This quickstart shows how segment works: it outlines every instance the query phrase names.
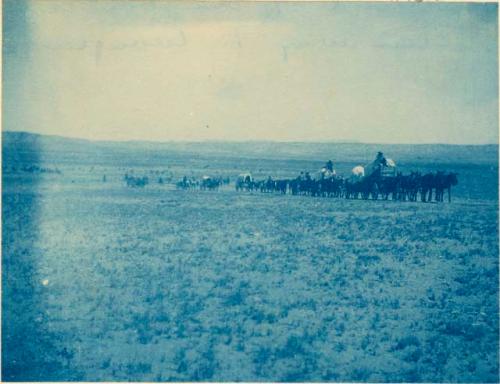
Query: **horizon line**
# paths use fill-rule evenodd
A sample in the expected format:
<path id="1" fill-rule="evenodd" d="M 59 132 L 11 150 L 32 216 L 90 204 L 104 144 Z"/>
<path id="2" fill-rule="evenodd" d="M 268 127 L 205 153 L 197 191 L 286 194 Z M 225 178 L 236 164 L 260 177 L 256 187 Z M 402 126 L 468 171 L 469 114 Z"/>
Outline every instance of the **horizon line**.
<path id="1" fill-rule="evenodd" d="M 342 139 L 336 140 L 331 139 L 324 141 L 310 140 L 312 141 L 260 139 L 239 140 L 213 139 L 191 140 L 179 140 L 171 139 L 155 141 L 150 139 L 99 139 L 70 136 L 65 136 L 57 134 L 46 134 L 27 131 L 5 130 L 2 129 L 2 143 L 3 141 L 3 134 L 7 133 L 12 134 L 26 134 L 36 136 L 59 138 L 70 140 L 79 140 L 94 143 L 137 143 L 160 144 L 191 144 L 214 143 L 240 144 L 251 143 L 265 143 L 288 144 L 350 144 L 373 145 L 410 145 L 419 146 L 432 145 L 455 146 L 499 146 L 500 142 L 482 143 L 455 143 L 433 142 L 414 143 L 402 142 L 386 143 L 388 142 L 367 142 L 348 139 L 343 141 Z"/>

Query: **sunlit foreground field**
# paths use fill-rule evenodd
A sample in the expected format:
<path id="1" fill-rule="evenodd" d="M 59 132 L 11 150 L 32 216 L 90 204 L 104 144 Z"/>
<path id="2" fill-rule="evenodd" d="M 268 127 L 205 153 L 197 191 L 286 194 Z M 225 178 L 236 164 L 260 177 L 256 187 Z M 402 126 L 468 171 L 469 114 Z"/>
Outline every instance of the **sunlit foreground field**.
<path id="1" fill-rule="evenodd" d="M 438 204 L 334 199 L 254 193 L 236 193 L 231 186 L 217 192 L 177 190 L 171 186 L 153 183 L 143 189 L 127 188 L 121 177 L 121 168 L 108 166 L 97 170 L 86 165 L 61 165 L 62 175 L 30 175 L 12 172 L 3 176 L 3 380 L 170 381 L 247 381 L 498 382 L 498 207 L 495 191 L 486 191 L 488 185 L 497 188 L 495 179 L 469 187 L 462 178 L 460 192 L 451 203 Z M 497 168 L 483 167 L 482 177 L 496 177 Z M 468 191 L 485 189 L 485 197 L 470 198 Z M 109 176 L 104 184 L 101 179 L 104 172 Z"/>

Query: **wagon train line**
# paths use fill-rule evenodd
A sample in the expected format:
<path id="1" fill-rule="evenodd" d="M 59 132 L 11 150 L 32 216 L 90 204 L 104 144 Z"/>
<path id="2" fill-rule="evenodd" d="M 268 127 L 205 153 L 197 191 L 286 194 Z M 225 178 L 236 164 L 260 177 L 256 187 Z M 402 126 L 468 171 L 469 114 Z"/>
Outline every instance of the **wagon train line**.
<path id="1" fill-rule="evenodd" d="M 451 202 L 451 189 L 458 184 L 457 173 L 440 171 L 427 173 L 415 172 L 404 174 L 398 171 L 395 162 L 378 152 L 375 160 L 364 166 L 360 165 L 354 167 L 347 178 L 336 174 L 332 161 L 328 161 L 315 175 L 308 172 L 302 172 L 294 178 L 283 179 L 275 179 L 270 176 L 266 179 L 255 179 L 250 172 L 239 174 L 234 182 L 234 187 L 237 192 L 254 192 L 296 195 L 318 197 L 375 200 L 379 199 L 401 201 L 443 202 L 446 196 L 448 201 Z M 179 189 L 216 190 L 225 185 L 230 185 L 229 177 L 210 176 L 206 175 L 199 179 L 192 178 L 185 176 L 174 185 Z M 144 186 L 148 182 L 143 178 L 134 178 L 126 177 L 127 185 L 132 186 Z"/>

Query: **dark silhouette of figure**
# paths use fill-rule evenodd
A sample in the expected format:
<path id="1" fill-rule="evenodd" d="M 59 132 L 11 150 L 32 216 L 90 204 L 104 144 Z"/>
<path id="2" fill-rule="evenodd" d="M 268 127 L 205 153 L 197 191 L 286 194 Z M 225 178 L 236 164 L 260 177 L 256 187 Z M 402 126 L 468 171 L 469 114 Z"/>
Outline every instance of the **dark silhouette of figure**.
<path id="1" fill-rule="evenodd" d="M 333 172 L 333 162 L 330 160 L 329 159 L 325 166 L 325 168 L 331 172 Z"/>

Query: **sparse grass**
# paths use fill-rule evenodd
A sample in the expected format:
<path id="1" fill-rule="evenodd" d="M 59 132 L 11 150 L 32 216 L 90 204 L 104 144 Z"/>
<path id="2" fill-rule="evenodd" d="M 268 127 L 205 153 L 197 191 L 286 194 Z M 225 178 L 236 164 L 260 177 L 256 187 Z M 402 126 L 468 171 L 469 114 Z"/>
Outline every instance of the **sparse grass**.
<path id="1" fill-rule="evenodd" d="M 10 183 L 4 192 L 4 265 L 4 348 L 14 348 L 11 336 L 22 331 L 28 332 L 21 346 L 31 353 L 36 366 L 22 377 L 20 367 L 4 356 L 4 380 L 41 377 L 90 380 L 263 381 L 439 381 L 498 382 L 498 222 L 496 201 L 457 201 L 453 204 L 435 204 L 352 201 L 273 195 L 177 191 L 155 185 L 139 191 L 128 189 L 111 178 L 105 185 L 84 180 L 79 187 L 68 180 L 55 189 L 49 180 L 33 187 L 32 195 Z M 31 307 L 12 306 L 29 296 Z M 21 352 L 10 351 L 18 359 Z M 47 287 L 39 282 L 48 278 Z"/>

